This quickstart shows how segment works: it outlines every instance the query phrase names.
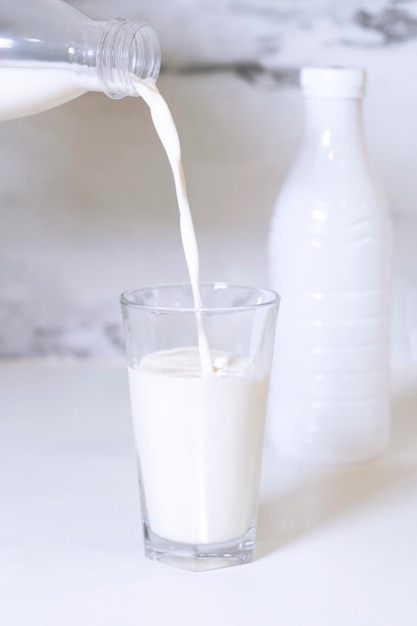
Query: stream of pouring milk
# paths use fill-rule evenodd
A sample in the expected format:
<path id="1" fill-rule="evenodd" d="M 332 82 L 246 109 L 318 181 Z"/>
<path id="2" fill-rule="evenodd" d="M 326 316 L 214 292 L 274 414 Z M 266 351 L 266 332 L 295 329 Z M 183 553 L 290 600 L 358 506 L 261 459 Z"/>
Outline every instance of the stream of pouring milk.
<path id="1" fill-rule="evenodd" d="M 198 331 L 198 341 L 201 367 L 204 372 L 213 372 L 213 367 L 205 325 L 204 317 L 201 311 L 202 305 L 199 287 L 199 255 L 191 212 L 187 196 L 185 179 L 181 159 L 181 147 L 176 127 L 167 103 L 153 81 L 138 81 L 135 88 L 150 108 L 153 124 L 167 155 L 173 175 L 180 216 L 180 227 L 182 243 L 191 283 Z"/>

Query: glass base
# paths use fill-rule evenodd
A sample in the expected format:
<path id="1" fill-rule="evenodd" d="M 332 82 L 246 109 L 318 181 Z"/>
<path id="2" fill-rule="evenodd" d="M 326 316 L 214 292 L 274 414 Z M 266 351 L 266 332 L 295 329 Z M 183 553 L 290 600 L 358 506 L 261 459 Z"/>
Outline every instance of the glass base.
<path id="1" fill-rule="evenodd" d="M 160 537 L 152 532 L 147 523 L 144 522 L 145 555 L 149 558 L 172 566 L 191 571 L 204 571 L 238 565 L 252 562 L 255 543 L 255 526 L 251 526 L 244 536 L 227 542 L 208 544 L 200 544 L 192 545 L 171 541 Z"/>

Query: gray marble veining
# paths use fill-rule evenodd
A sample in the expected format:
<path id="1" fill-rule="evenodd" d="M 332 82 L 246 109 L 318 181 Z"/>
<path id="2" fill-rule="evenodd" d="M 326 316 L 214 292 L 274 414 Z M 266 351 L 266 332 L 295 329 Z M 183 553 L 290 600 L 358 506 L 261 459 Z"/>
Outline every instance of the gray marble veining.
<path id="1" fill-rule="evenodd" d="M 159 0 L 73 0 L 73 4 L 95 18 L 105 19 L 118 15 L 150 22 L 162 42 L 163 64 L 160 86 L 172 108 L 182 139 L 185 166 L 201 253 L 203 279 L 255 283 L 267 282 L 265 243 L 274 198 L 295 151 L 301 123 L 301 103 L 296 87 L 300 67 L 305 64 L 363 65 L 369 73 L 369 95 L 365 111 L 370 150 L 388 191 L 394 214 L 410 225 L 417 223 L 415 176 L 417 111 L 417 2 L 402 0 Z M 120 356 L 123 351 L 118 295 L 123 289 L 136 285 L 186 279 L 171 178 L 164 156 L 152 128 L 146 108 L 140 101 L 112 102 L 100 95 L 90 95 L 34 118 L 0 124 L 0 357 L 56 356 L 91 357 Z M 397 267 L 395 332 L 404 360 L 417 360 L 417 259 L 409 233 Z M 405 226 L 401 232 L 415 233 L 415 226 Z"/>

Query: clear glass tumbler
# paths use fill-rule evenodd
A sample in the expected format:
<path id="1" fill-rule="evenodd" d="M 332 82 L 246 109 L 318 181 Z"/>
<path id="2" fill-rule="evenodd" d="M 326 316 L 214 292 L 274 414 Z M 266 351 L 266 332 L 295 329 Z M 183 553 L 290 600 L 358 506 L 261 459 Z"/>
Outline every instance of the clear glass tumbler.
<path id="1" fill-rule="evenodd" d="M 150 558 L 191 570 L 204 570 L 251 562 L 255 543 L 256 520 L 268 392 L 279 296 L 269 289 L 243 287 L 218 283 L 200 286 L 203 308 L 195 311 L 190 285 L 166 285 L 126 291 L 121 297 L 135 438 L 138 460 L 140 493 L 146 555 Z M 204 321 L 213 372 L 202 371 L 199 348 L 197 316 Z"/>

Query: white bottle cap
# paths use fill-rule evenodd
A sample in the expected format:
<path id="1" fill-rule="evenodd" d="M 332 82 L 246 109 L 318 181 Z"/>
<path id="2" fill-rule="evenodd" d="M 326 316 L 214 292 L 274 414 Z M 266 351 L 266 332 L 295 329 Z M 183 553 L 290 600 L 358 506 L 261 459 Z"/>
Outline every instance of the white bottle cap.
<path id="1" fill-rule="evenodd" d="M 305 67 L 301 69 L 300 78 L 300 83 L 303 91 L 303 95 L 307 97 L 326 98 L 341 98 L 356 99 L 360 98 L 364 95 L 366 78 L 365 72 L 362 68 L 342 67 Z"/>

